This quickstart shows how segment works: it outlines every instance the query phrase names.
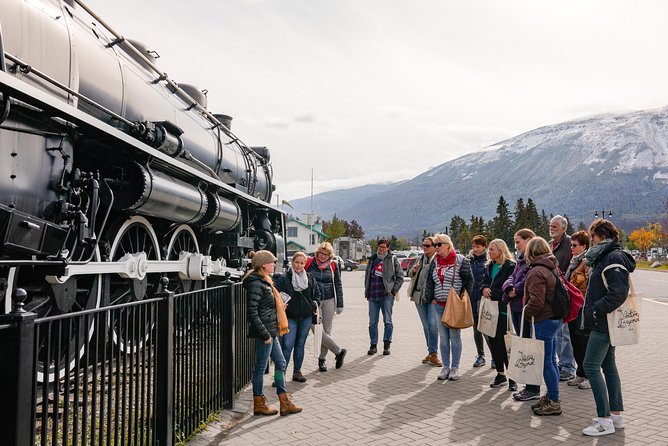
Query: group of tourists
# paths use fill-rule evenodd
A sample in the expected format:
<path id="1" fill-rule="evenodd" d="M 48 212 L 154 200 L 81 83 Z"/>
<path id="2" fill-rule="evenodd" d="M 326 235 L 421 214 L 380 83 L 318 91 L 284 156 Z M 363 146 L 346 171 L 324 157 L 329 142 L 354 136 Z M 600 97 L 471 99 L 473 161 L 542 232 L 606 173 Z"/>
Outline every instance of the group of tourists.
<path id="1" fill-rule="evenodd" d="M 582 433 L 592 436 L 606 435 L 624 427 L 621 385 L 615 361 L 615 348 L 610 341 L 606 316 L 624 303 L 629 291 L 629 275 L 635 268 L 635 260 L 619 246 L 619 231 L 609 220 L 596 219 L 587 231 L 580 230 L 570 236 L 566 234 L 567 219 L 556 215 L 550 222 L 551 240 L 547 241 L 527 228 L 517 231 L 514 236 L 516 255 L 512 255 L 505 241 L 497 238 L 488 243 L 483 235 L 475 235 L 468 257 L 458 253 L 451 239 L 447 234 L 437 234 L 423 239 L 423 252 L 409 270 L 408 294 L 415 305 L 423 327 L 427 350 L 422 362 L 441 368 L 437 380 L 459 380 L 462 349 L 461 329 L 451 328 L 441 322 L 451 296 L 469 294 L 473 316 L 473 331 L 477 354 L 472 367 L 486 366 L 485 343 L 491 354 L 491 365 L 497 372 L 490 388 L 507 387 L 517 401 L 539 400 L 530 407 L 535 415 L 562 415 L 559 381 L 580 389 L 592 389 L 598 417 Z M 330 350 L 334 355 L 336 368 L 342 368 L 347 351 L 339 346 L 331 335 L 334 314 L 343 312 L 343 287 L 331 244 L 325 242 L 318 247 L 313 258 L 301 252 L 294 254 L 289 272 L 274 275 L 276 257 L 269 251 L 257 251 L 250 262 L 252 268 L 243 281 L 248 293 L 248 318 L 251 336 L 256 338 L 256 361 L 252 379 L 255 415 L 273 415 L 279 411 L 267 405 L 262 380 L 270 358 L 275 363 L 274 382 L 279 399 L 281 415 L 300 412 L 285 389 L 285 373 L 292 354 L 294 362 L 292 380 L 298 382 L 307 381 L 301 371 L 306 340 L 314 320 L 321 319 L 323 331 L 318 366 L 320 372 L 327 372 L 326 357 Z M 378 353 L 379 319 L 383 315 L 383 355 L 390 355 L 393 330 L 392 311 L 403 281 L 403 271 L 397 258 L 389 250 L 389 240 L 380 239 L 365 271 L 364 291 L 368 304 L 370 344 L 367 355 Z M 542 397 L 538 385 L 526 385 L 522 390 L 507 374 L 509 360 L 504 337 L 509 330 L 525 338 L 533 331 L 536 339 L 544 341 L 543 379 L 547 389 Z M 585 301 L 575 320 L 566 323 L 552 310 L 560 280 L 568 280 L 585 295 Z M 484 336 L 477 328 L 485 298 L 498 304 L 497 330 Z"/>
<path id="2" fill-rule="evenodd" d="M 458 380 L 462 347 L 461 330 L 447 327 L 441 321 L 451 286 L 458 295 L 469 294 L 473 313 L 473 331 L 477 354 L 472 367 L 483 367 L 486 363 L 484 348 L 485 342 L 492 356 L 491 365 L 498 373 L 489 386 L 495 388 L 506 386 L 516 401 L 539 400 L 530 407 L 535 415 L 561 415 L 562 411 L 559 389 L 560 380 L 580 389 L 592 389 L 598 415 L 589 426 L 583 429 L 583 434 L 591 436 L 608 435 L 624 427 L 621 385 L 615 359 L 615 347 L 611 345 L 606 316 L 624 303 L 629 292 L 629 275 L 636 267 L 631 255 L 621 249 L 618 230 L 609 220 L 597 219 L 591 225 L 588 232 L 580 230 L 570 236 L 566 234 L 567 220 L 561 216 L 555 216 L 550 223 L 551 240 L 547 241 L 525 227 L 514 234 L 516 255 L 514 260 L 504 240 L 496 239 L 488 243 L 483 235 L 473 237 L 471 251 L 467 257 L 456 253 L 451 239 L 445 233 L 425 238 L 422 245 L 424 252 L 408 272 L 411 282 L 407 293 L 415 304 L 422 323 L 428 354 L 421 362 L 442 368 L 438 380 Z M 533 329 L 536 339 L 544 341 L 543 378 L 548 391 L 541 397 L 539 385 L 528 385 L 518 391 L 517 383 L 507 377 L 508 357 L 504 337 L 510 325 L 520 337 L 528 337 Z M 558 280 L 564 279 L 575 285 L 586 298 L 575 320 L 566 323 L 552 311 Z M 494 335 L 484 335 L 477 330 L 483 298 L 498 304 L 498 319 Z M 437 344 L 440 337 L 441 361 L 437 354 Z"/>

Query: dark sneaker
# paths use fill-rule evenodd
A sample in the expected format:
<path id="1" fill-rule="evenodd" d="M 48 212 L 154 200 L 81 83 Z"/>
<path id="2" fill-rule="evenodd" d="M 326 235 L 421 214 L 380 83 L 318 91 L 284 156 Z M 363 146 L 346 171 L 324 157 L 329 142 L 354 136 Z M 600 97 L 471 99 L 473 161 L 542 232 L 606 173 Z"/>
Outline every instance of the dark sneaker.
<path id="1" fill-rule="evenodd" d="M 319 371 L 322 372 L 326 372 L 327 370 L 325 359 L 319 359 L 318 361 L 319 367 Z"/>
<path id="2" fill-rule="evenodd" d="M 550 400 L 549 399 L 547 403 L 535 409 L 533 409 L 533 413 L 538 416 L 560 415 L 562 414 L 562 410 L 559 399 L 558 401 Z"/>
<path id="3" fill-rule="evenodd" d="M 367 353 L 369 355 L 373 355 L 377 353 L 377 345 L 375 344 L 371 344 L 369 349 Z"/>
<path id="4" fill-rule="evenodd" d="M 298 382 L 306 382 L 307 379 L 305 378 L 301 372 L 302 371 L 297 371 L 293 373 L 292 380 Z"/>
<path id="5" fill-rule="evenodd" d="M 561 370 L 559 375 L 560 381 L 567 381 L 571 380 L 575 378 L 575 374 L 568 372 L 564 370 Z"/>
<path id="6" fill-rule="evenodd" d="M 384 341 L 383 355 L 390 355 L 390 349 L 391 341 Z"/>
<path id="7" fill-rule="evenodd" d="M 497 374 L 497 375 L 492 383 L 490 383 L 490 387 L 493 388 L 497 388 L 501 386 L 506 384 L 507 380 L 506 376 Z"/>
<path id="8" fill-rule="evenodd" d="M 508 391 L 513 391 L 513 392 L 517 391 L 518 387 L 516 382 L 511 379 L 509 379 L 508 384 Z"/>
<path id="9" fill-rule="evenodd" d="M 347 350 L 345 349 L 341 349 L 340 353 L 336 355 L 335 356 L 335 367 L 336 369 L 340 369 L 343 365 L 345 356 L 346 356 Z"/>
<path id="10" fill-rule="evenodd" d="M 533 410 L 538 408 L 545 404 L 549 401 L 548 398 L 547 394 L 546 394 L 542 396 L 538 402 L 531 405 L 531 409 Z"/>
<path id="11" fill-rule="evenodd" d="M 524 401 L 535 400 L 540 399 L 540 395 L 538 392 L 534 392 L 528 391 L 526 388 L 521 391 L 514 394 L 513 393 L 513 398 L 517 401 Z"/>
<path id="12" fill-rule="evenodd" d="M 485 365 L 486 365 L 486 361 L 484 357 L 485 356 L 476 356 L 475 363 L 474 361 L 473 367 L 481 367 Z"/>

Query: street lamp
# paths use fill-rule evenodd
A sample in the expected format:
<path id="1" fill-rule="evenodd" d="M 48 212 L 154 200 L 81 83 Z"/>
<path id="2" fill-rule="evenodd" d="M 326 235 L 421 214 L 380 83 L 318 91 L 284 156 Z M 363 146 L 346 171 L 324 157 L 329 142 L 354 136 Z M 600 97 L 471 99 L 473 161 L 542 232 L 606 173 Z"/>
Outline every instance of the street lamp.
<path id="1" fill-rule="evenodd" d="M 601 211 L 602 217 L 604 220 L 606 217 L 606 212 L 608 215 L 608 217 L 612 217 L 612 215 L 613 215 L 611 210 L 603 210 Z M 597 211 L 595 211 L 594 216 L 594 218 L 598 218 L 599 216 L 599 212 Z"/>

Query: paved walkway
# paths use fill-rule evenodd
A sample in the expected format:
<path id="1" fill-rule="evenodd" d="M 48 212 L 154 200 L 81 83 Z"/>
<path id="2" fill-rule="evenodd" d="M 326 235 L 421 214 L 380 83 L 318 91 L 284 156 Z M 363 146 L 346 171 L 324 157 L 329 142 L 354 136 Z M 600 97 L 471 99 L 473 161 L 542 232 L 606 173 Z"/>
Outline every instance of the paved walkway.
<path id="1" fill-rule="evenodd" d="M 328 360 L 329 372 L 319 373 L 307 340 L 307 356 L 303 369 L 308 381 L 302 384 L 288 381 L 288 390 L 305 411 L 292 416 L 252 417 L 251 391 L 244 392 L 237 403 L 237 413 L 224 412 L 224 418 L 241 417 L 228 432 L 222 423 L 214 423 L 191 442 L 190 446 L 217 445 L 377 445 L 512 444 L 516 445 L 551 444 L 647 444 L 668 445 L 668 305 L 651 301 L 644 302 L 642 343 L 636 346 L 620 347 L 617 351 L 625 402 L 625 429 L 598 439 L 582 436 L 581 431 L 596 414 L 591 390 L 582 390 L 561 384 L 562 416 L 538 417 L 532 414 L 529 402 L 522 403 L 514 401 L 507 389 L 492 389 L 488 386 L 496 374 L 489 366 L 479 369 L 471 367 L 475 356 L 472 328 L 462 332 L 463 348 L 460 381 L 437 381 L 439 369 L 420 363 L 426 352 L 420 322 L 413 304 L 405 296 L 406 282 L 394 310 L 395 329 L 391 355 L 368 356 L 367 306 L 362 287 L 363 272 L 344 273 L 346 311 L 335 319 L 333 335 L 348 351 L 344 368 L 335 371 L 333 357 Z M 265 395 L 277 406 L 276 398 L 267 375 Z"/>

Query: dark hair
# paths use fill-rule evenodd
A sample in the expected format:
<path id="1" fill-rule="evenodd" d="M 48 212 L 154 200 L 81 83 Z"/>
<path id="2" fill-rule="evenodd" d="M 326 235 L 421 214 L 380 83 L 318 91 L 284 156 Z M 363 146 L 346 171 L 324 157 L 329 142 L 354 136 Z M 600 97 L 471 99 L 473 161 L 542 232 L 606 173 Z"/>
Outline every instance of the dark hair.
<path id="1" fill-rule="evenodd" d="M 599 218 L 592 222 L 589 228 L 589 232 L 598 236 L 604 239 L 611 239 L 614 241 L 619 241 L 619 232 L 612 222 L 603 218 Z"/>
<path id="2" fill-rule="evenodd" d="M 377 242 L 377 246 L 383 244 L 385 244 L 389 249 L 390 244 L 389 240 L 385 238 L 379 238 Z"/>
<path id="3" fill-rule="evenodd" d="M 472 244 L 478 245 L 481 246 L 486 247 L 488 243 L 486 238 L 482 235 L 475 235 L 472 240 Z"/>
<path id="4" fill-rule="evenodd" d="M 535 237 L 536 237 L 536 235 L 534 231 L 530 229 L 526 228 L 524 228 L 519 230 L 513 235 L 521 237 L 524 240 L 531 239 Z"/>
<path id="5" fill-rule="evenodd" d="M 590 239 L 589 235 L 586 231 L 582 230 L 579 230 L 571 235 L 571 239 L 576 241 L 581 245 L 586 246 L 584 247 L 588 249 L 590 246 Z"/>

